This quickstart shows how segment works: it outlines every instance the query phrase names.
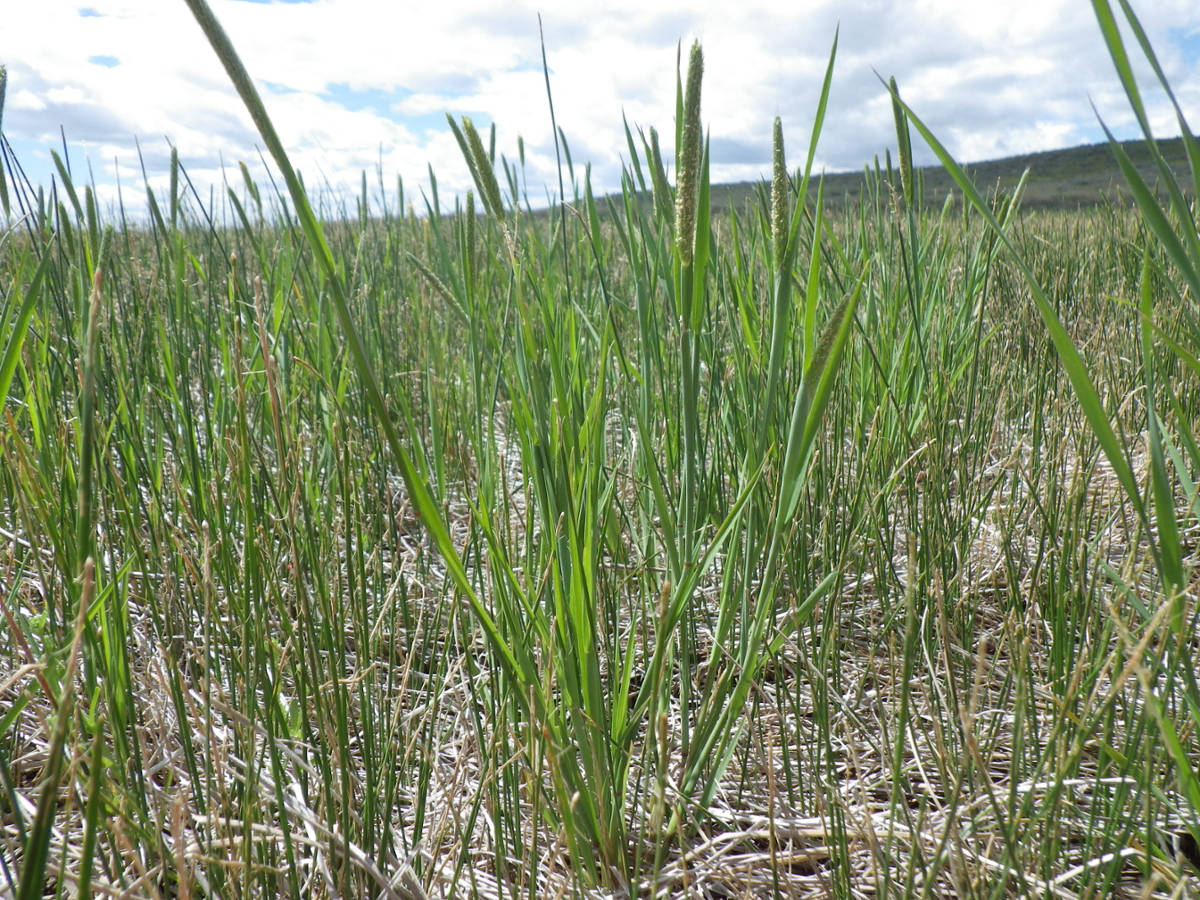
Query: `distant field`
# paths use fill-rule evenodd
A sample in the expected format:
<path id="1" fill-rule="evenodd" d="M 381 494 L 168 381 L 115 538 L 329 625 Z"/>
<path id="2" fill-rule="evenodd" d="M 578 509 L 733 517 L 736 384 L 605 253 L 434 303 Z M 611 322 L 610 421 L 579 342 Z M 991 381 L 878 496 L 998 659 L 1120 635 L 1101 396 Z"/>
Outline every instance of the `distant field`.
<path id="1" fill-rule="evenodd" d="M 1094 206 L 1107 201 L 1130 202 L 1130 194 L 1108 144 L 1096 144 L 970 164 L 965 168 L 981 188 L 1014 187 L 1025 170 L 1030 169 L 1022 205 L 1028 209 L 1071 209 Z M 866 182 L 861 172 L 829 174 L 825 179 L 826 202 L 833 205 L 859 201 Z M 919 168 L 924 187 L 924 203 L 940 208 L 953 186 L 952 179 L 942 166 Z M 752 183 L 713 186 L 713 203 L 716 208 L 742 208 L 754 195 L 757 187 Z M 1160 141 L 1161 152 L 1183 184 L 1190 181 L 1182 138 Z M 1152 185 L 1157 178 L 1153 164 L 1142 142 L 1132 141 L 1122 144 L 1143 175 Z"/>

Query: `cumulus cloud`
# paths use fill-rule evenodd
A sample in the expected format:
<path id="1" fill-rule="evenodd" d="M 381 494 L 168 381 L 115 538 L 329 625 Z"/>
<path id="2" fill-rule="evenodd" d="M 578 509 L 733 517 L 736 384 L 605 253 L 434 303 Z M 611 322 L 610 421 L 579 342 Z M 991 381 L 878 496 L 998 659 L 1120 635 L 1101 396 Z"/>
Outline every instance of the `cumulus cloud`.
<path id="1" fill-rule="evenodd" d="M 310 182 L 356 194 L 362 171 L 381 167 L 390 192 L 401 174 L 411 194 L 428 189 L 427 166 L 433 166 L 443 193 L 465 191 L 470 181 L 442 113 L 470 114 L 478 125 L 497 124 L 499 151 L 515 162 L 517 135 L 524 137 L 530 197 L 545 197 L 544 184 L 557 184 L 537 17 L 541 8 L 556 116 L 578 167 L 591 160 L 596 190 L 615 189 L 627 150 L 623 124 L 658 127 L 667 148 L 672 143 L 677 42 L 702 41 L 707 55 L 703 117 L 711 135 L 714 181 L 756 179 L 769 169 L 771 118 L 782 115 L 791 159 L 802 159 L 833 35 L 838 31 L 838 62 L 817 164 L 832 171 L 857 168 L 894 142 L 890 104 L 879 78 L 895 75 L 905 98 L 959 158 L 969 161 L 1066 146 L 1100 138 L 1088 97 L 1119 133 L 1132 135 L 1130 118 L 1089 5 L 1078 0 L 1016 0 L 994 5 L 955 0 L 757 0 L 736 5 L 708 0 L 560 2 L 547 9 L 523 0 L 458 0 L 454 3 L 391 4 L 370 0 L 320 0 L 297 3 L 212 0 L 212 5 L 257 81 L 283 140 Z M 152 183 L 162 180 L 172 144 L 200 188 L 217 183 L 243 159 L 261 176 L 257 134 L 184 3 L 159 0 L 43 0 L 8 11 L 0 21 L 0 60 L 10 67 L 5 130 L 34 180 L 50 180 L 49 151 L 64 132 L 77 162 L 83 144 L 99 191 L 111 200 L 116 180 L 135 194 L 144 168 Z M 1157 0 L 1139 12 L 1189 115 L 1200 121 L 1200 8 L 1191 0 Z M 1169 108 L 1156 97 L 1152 119 L 1163 135 L 1176 133 Z"/>

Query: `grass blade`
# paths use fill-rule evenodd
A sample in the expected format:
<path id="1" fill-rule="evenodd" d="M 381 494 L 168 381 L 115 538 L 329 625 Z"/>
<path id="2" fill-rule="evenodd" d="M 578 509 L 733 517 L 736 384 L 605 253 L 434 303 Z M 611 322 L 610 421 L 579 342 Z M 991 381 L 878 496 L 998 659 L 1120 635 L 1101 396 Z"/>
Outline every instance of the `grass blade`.
<path id="1" fill-rule="evenodd" d="M 23 301 L 10 330 L 3 356 L 0 360 L 0 402 L 6 401 L 13 377 L 20 358 L 21 349 L 51 260 L 51 254 L 48 247 L 44 252 L 27 290 Z"/>
<path id="2" fill-rule="evenodd" d="M 1184 594 L 1187 587 L 1183 566 L 1179 531 L 1174 508 L 1174 489 L 1167 475 L 1159 420 L 1155 408 L 1155 389 L 1153 347 L 1147 322 L 1153 318 L 1151 275 L 1151 268 L 1148 258 L 1144 260 L 1140 286 L 1139 325 L 1148 422 L 1148 436 L 1151 465 L 1151 482 L 1155 524 L 1157 525 L 1162 571 L 1173 606 L 1171 621 L 1172 630 L 1181 637 L 1184 632 Z"/>
<path id="3" fill-rule="evenodd" d="M 446 564 L 449 576 L 471 605 L 504 667 L 512 677 L 527 683 L 537 683 L 535 672 L 523 670 L 472 586 L 428 485 L 405 451 L 350 313 L 341 278 L 322 229 L 252 81 L 229 39 L 205 0 L 185 0 L 232 81 L 283 176 L 300 223 L 316 258 L 327 278 L 336 314 L 348 344 L 355 367 L 366 390 L 369 403 L 400 471 L 414 508 Z M 518 703 L 524 701 L 524 692 L 517 692 Z"/>
<path id="4" fill-rule="evenodd" d="M 58 711 L 48 750 L 38 806 L 25 851 L 17 900 L 34 900 L 41 897 L 46 883 L 46 870 L 56 814 L 58 793 L 61 780 L 65 745 L 74 716 L 73 702 L 76 694 L 75 678 L 80 646 L 95 585 L 95 561 L 89 558 L 84 566 L 82 594 L 76 618 L 73 637 L 57 703 Z"/>

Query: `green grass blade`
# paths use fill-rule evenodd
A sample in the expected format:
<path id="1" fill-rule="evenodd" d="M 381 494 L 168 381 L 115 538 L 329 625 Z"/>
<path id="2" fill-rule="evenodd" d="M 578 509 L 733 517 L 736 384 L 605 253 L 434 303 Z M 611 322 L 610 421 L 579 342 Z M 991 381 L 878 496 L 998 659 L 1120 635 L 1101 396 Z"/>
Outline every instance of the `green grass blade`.
<path id="1" fill-rule="evenodd" d="M 767 655 L 771 657 L 782 650 L 787 638 L 796 633 L 815 611 L 819 602 L 827 595 L 842 572 L 835 570 L 827 574 L 800 604 L 796 607 L 795 612 L 786 619 L 778 634 L 769 643 L 766 650 Z"/>
<path id="2" fill-rule="evenodd" d="M 444 560 L 450 578 L 467 599 L 505 668 L 511 676 L 526 683 L 537 683 L 536 673 L 520 670 L 516 658 L 472 586 L 430 489 L 404 449 L 351 316 L 340 275 L 321 227 L 253 83 L 231 42 L 205 0 L 185 0 L 225 68 L 283 176 L 299 220 L 318 263 L 326 274 L 335 311 L 349 347 L 354 364 L 367 392 L 368 400 L 399 468 L 414 509 Z M 524 692 L 519 691 L 514 694 L 520 704 L 525 700 Z"/>
<path id="3" fill-rule="evenodd" d="M 867 268 L 863 269 L 854 290 L 844 298 L 831 314 L 814 351 L 812 359 L 796 394 L 788 440 L 786 445 L 774 531 L 778 536 L 794 516 L 802 491 L 807 462 L 822 422 L 853 327 L 855 310 L 867 277 Z"/>
<path id="4" fill-rule="evenodd" d="M 1153 134 L 1146 109 L 1118 28 L 1108 0 L 1092 0 L 1094 10 L 1118 76 L 1145 137 L 1145 146 L 1158 171 L 1160 180 L 1168 192 L 1172 208 L 1182 221 L 1189 223 L 1193 227 L 1185 229 L 1184 240 L 1193 265 L 1200 268 L 1200 237 L 1196 232 L 1190 206 L 1182 195 L 1172 171 L 1163 158 Z M 1167 84 L 1147 39 L 1130 7 L 1122 0 L 1122 6 L 1151 64 L 1157 71 L 1162 82 Z M 1194 176 L 1196 170 L 1191 147 L 1185 139 Z M 1189 134 L 1184 120 L 1176 105 L 1180 125 L 1185 134 Z"/>
<path id="5" fill-rule="evenodd" d="M 0 360 L 0 403 L 5 402 L 20 356 L 21 350 L 50 262 L 52 255 L 47 247 L 26 291 L 24 299 L 11 328 L 3 356 Z"/>
<path id="6" fill-rule="evenodd" d="M 1162 570 L 1174 606 L 1171 617 L 1172 630 L 1181 637 L 1184 633 L 1184 593 L 1187 587 L 1182 562 L 1182 550 L 1174 506 L 1174 490 L 1167 474 L 1159 422 L 1155 407 L 1155 393 L 1153 346 L 1150 337 L 1150 330 L 1145 323 L 1153 317 L 1151 278 L 1151 268 L 1148 258 L 1144 261 L 1140 287 L 1139 323 L 1148 425 L 1148 438 L 1151 463 L 1151 482 L 1155 523 L 1157 527 Z"/>
<path id="7" fill-rule="evenodd" d="M 826 114 L 837 52 L 840 29 L 840 25 L 836 28 L 827 64 L 812 130 L 803 174 L 798 190 L 798 199 L 796 217 L 800 216 L 807 201 L 807 192 L 816 150 Z M 794 221 L 792 231 L 794 236 L 798 222 Z"/>
<path id="8" fill-rule="evenodd" d="M 6 217 L 11 215 L 9 195 L 5 172 L 3 153 L 0 153 L 0 206 L 3 210 Z M 0 134 L 3 133 L 2 125 L 7 83 L 7 67 L 0 63 Z"/>
<path id="9" fill-rule="evenodd" d="M 1162 69 L 1145 32 L 1127 0 L 1119 0 L 1123 12 L 1158 80 L 1173 105 L 1188 159 L 1192 178 L 1192 192 L 1194 197 L 1200 185 L 1200 147 L 1187 122 L 1180 105 L 1171 86 Z"/>
<path id="10" fill-rule="evenodd" d="M 1200 274 L 1192 258 L 1152 192 L 1124 150 L 1102 121 L 1101 126 L 1104 130 L 1122 173 L 1147 224 L 1196 297 L 1200 297 Z"/>
<path id="11" fill-rule="evenodd" d="M 811 361 L 816 349 L 816 315 L 821 293 L 820 288 L 821 242 L 824 220 L 824 177 L 818 182 L 818 193 L 813 226 L 813 237 L 805 296 L 803 332 L 804 336 L 803 347 L 805 366 Z"/>
<path id="12" fill-rule="evenodd" d="M 91 873 L 93 868 L 100 814 L 103 805 L 102 778 L 104 767 L 104 751 L 103 729 L 97 721 L 93 738 L 86 806 L 84 814 L 84 835 L 78 881 L 80 898 L 87 898 L 91 896 Z"/>
<path id="13" fill-rule="evenodd" d="M 57 152 L 58 151 L 51 149 L 51 155 L 65 190 L 76 214 L 78 221 L 82 222 L 85 216 L 70 174 L 64 162 Z"/>

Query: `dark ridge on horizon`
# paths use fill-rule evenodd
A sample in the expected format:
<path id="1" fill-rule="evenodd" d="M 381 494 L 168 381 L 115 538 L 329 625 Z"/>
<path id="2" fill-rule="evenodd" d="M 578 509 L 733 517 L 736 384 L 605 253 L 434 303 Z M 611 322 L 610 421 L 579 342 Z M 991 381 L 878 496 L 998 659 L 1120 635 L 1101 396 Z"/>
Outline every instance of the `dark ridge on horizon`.
<path id="1" fill-rule="evenodd" d="M 987 192 L 1015 187 L 1025 169 L 1029 169 L 1022 206 L 1028 209 L 1071 209 L 1094 206 L 1107 202 L 1130 202 L 1131 198 L 1111 149 L 1106 142 L 966 164 L 965 169 L 980 189 Z M 825 175 L 825 197 L 827 205 L 857 204 L 865 186 L 864 170 Z M 936 165 L 916 169 L 923 187 L 923 203 L 928 209 L 941 207 L 951 192 L 959 194 L 944 166 Z M 714 185 L 710 191 L 713 210 L 742 209 L 756 198 L 763 182 Z M 1182 138 L 1159 140 L 1159 148 L 1186 194 L 1191 181 Z M 1142 139 L 1122 142 L 1122 147 L 1151 187 L 1160 179 Z M 888 178 L 886 163 L 880 158 L 879 164 L 884 180 Z M 815 172 L 809 195 L 816 197 L 816 176 Z M 894 176 L 898 186 L 898 168 Z"/>

